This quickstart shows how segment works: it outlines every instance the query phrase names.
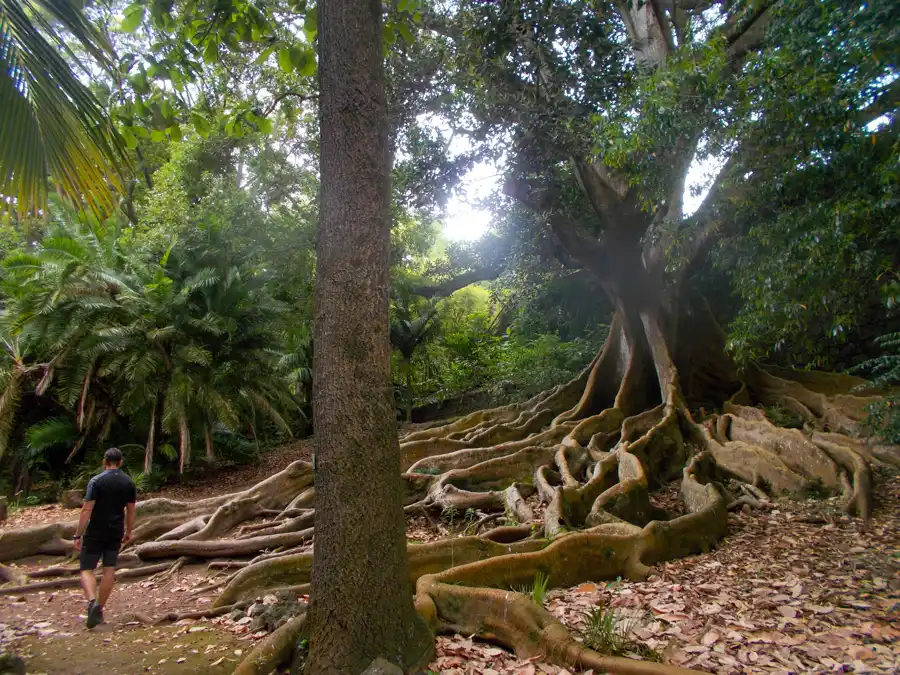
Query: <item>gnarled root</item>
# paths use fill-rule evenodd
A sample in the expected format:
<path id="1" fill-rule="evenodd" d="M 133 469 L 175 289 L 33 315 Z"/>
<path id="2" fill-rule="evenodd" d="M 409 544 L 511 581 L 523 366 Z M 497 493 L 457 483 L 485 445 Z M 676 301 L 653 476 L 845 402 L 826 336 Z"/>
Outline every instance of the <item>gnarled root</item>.
<path id="1" fill-rule="evenodd" d="M 437 581 L 434 577 L 426 577 L 419 581 L 416 608 L 435 631 L 447 630 L 464 634 L 490 635 L 492 639 L 513 649 L 519 658 L 528 659 L 537 657 L 565 666 L 626 675 L 694 675 L 698 672 L 674 666 L 603 655 L 586 648 L 570 636 L 568 630 L 548 612 L 520 593 L 497 589 L 454 586 Z"/>
<path id="2" fill-rule="evenodd" d="M 142 544 L 136 548 L 137 555 L 143 560 L 184 556 L 200 558 L 212 558 L 255 555 L 263 550 L 286 546 L 295 546 L 313 537 L 313 528 L 301 532 L 281 534 L 243 539 L 234 539 L 203 541 L 185 539 L 173 541 L 159 541 Z"/>
<path id="3" fill-rule="evenodd" d="M 449 569 L 457 565 L 516 552 L 535 551 L 547 545 L 547 540 L 527 539 L 507 544 L 495 542 L 482 537 L 471 536 L 407 546 L 411 579 L 413 583 L 421 576 Z M 257 595 L 261 590 L 308 583 L 310 577 L 312 562 L 312 553 L 300 553 L 261 561 L 239 571 L 215 600 L 214 606 L 224 606 Z"/>
<path id="4" fill-rule="evenodd" d="M 0 588 L 0 595 L 15 595 L 53 588 L 76 587 L 80 584 L 80 580 L 77 576 L 58 579 Z M 115 576 L 117 580 L 144 576 L 166 571 L 175 563 L 169 562 L 133 568 L 118 569 Z"/>
<path id="5" fill-rule="evenodd" d="M 289 660 L 297 642 L 302 634 L 306 626 L 306 612 L 292 618 L 260 642 L 254 650 L 238 665 L 233 675 L 267 675 L 281 664 Z"/>

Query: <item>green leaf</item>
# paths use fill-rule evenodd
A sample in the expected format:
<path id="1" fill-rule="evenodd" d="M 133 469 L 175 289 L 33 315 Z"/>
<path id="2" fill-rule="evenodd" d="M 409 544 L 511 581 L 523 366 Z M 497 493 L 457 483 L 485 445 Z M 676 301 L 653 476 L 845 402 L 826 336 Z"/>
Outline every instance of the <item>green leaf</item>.
<path id="1" fill-rule="evenodd" d="M 261 65 L 265 63 L 274 51 L 274 47 L 270 47 L 266 49 L 256 58 L 255 63 L 257 65 Z"/>
<path id="2" fill-rule="evenodd" d="M 274 127 L 272 121 L 267 118 L 259 118 L 255 121 L 260 131 L 265 134 L 270 134 Z"/>
<path id="3" fill-rule="evenodd" d="M 277 56 L 279 65 L 283 72 L 288 73 L 292 72 L 294 68 L 291 57 L 291 49 L 280 49 Z"/>
<path id="4" fill-rule="evenodd" d="M 132 5 L 125 10 L 125 15 L 120 25 L 120 30 L 130 33 L 135 31 L 140 25 L 145 15 L 145 8 L 138 5 Z"/>
<path id="5" fill-rule="evenodd" d="M 316 69 L 315 57 L 311 49 L 307 49 L 299 47 L 293 47 L 290 51 L 290 57 L 293 67 L 303 76 L 310 76 L 314 74 Z"/>
<path id="6" fill-rule="evenodd" d="M 304 32 L 309 42 L 313 42 L 317 35 L 317 9 L 312 7 L 306 14 L 304 20 Z"/>
<path id="7" fill-rule="evenodd" d="M 217 41 L 211 39 L 206 45 L 203 52 L 203 60 L 205 63 L 212 64 L 218 62 L 219 58 L 219 49 Z"/>
<path id="8" fill-rule="evenodd" d="M 137 139 L 133 133 L 126 127 L 122 129 L 122 135 L 126 145 L 126 147 L 133 150 L 137 147 L 138 143 Z"/>
<path id="9" fill-rule="evenodd" d="M 181 141 L 182 137 L 182 133 L 179 125 L 176 124 L 171 126 L 167 129 L 167 133 L 172 140 L 177 142 Z"/>
<path id="10" fill-rule="evenodd" d="M 382 28 L 382 36 L 384 41 L 386 45 L 393 45 L 396 41 L 396 34 L 392 24 L 385 23 Z"/>
<path id="11" fill-rule="evenodd" d="M 166 140 L 166 132 L 163 130 L 152 129 L 150 133 L 152 141 L 156 142 L 160 142 Z"/>
<path id="12" fill-rule="evenodd" d="M 195 129 L 200 136 L 204 138 L 208 138 L 210 131 L 210 123 L 201 115 L 195 112 L 191 112 L 191 121 Z"/>
<path id="13" fill-rule="evenodd" d="M 399 23 L 397 27 L 400 33 L 404 40 L 408 44 L 412 44 L 414 41 L 414 37 L 408 26 L 404 23 Z"/>

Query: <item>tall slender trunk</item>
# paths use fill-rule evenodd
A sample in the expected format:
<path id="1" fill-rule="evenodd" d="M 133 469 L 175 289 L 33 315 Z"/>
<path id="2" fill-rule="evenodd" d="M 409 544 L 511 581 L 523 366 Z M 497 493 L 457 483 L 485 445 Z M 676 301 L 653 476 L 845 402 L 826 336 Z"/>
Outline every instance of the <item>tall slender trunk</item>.
<path id="1" fill-rule="evenodd" d="M 150 427 L 147 442 L 145 448 L 143 472 L 148 475 L 152 470 L 152 465 L 155 446 L 155 439 L 156 421 L 159 398 L 158 394 L 154 399 L 151 411 L 150 420 Z"/>
<path id="2" fill-rule="evenodd" d="M 311 649 L 306 671 L 312 675 L 360 673 L 379 655 L 406 670 L 425 664 L 433 653 L 433 637 L 413 607 L 405 540 L 399 446 L 391 382 L 388 291 L 390 192 L 386 94 L 382 59 L 381 4 L 378 0 L 330 0 L 319 5 L 319 56 L 321 148 L 321 221 L 317 234 L 317 270 L 314 330 L 314 386 L 316 539 L 312 570 Z"/>
<path id="3" fill-rule="evenodd" d="M 211 431 L 209 423 L 205 421 L 204 426 L 205 454 L 205 457 L 208 462 L 213 462 L 215 459 L 214 449 Z"/>
<path id="4" fill-rule="evenodd" d="M 404 361 L 406 372 L 406 412 L 405 419 L 407 423 L 411 423 L 412 419 L 413 396 L 412 361 L 408 359 Z"/>
<path id="5" fill-rule="evenodd" d="M 183 474 L 186 468 L 190 463 L 190 436 L 188 423 L 186 417 L 182 417 L 179 421 L 180 452 L 179 461 L 179 474 Z"/>

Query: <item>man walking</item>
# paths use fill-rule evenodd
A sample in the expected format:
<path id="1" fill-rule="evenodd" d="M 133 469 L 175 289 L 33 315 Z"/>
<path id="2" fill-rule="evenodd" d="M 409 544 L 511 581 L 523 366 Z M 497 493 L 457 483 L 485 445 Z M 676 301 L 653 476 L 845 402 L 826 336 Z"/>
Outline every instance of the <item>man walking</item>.
<path id="1" fill-rule="evenodd" d="M 136 488 L 130 477 L 121 470 L 122 454 L 118 448 L 109 448 L 104 455 L 104 471 L 92 478 L 88 484 L 84 502 L 74 540 L 76 550 L 80 552 L 80 578 L 88 603 L 86 626 L 91 629 L 103 621 L 103 609 L 110 595 L 115 582 L 115 570 L 120 547 L 131 540 L 135 514 Z M 94 572 L 101 557 L 103 561 L 103 573 L 98 596 Z"/>

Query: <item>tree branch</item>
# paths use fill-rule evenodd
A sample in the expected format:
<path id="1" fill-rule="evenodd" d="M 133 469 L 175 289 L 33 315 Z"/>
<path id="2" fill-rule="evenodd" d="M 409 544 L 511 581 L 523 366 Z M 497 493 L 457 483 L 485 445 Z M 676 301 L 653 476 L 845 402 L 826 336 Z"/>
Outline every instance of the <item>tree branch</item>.
<path id="1" fill-rule="evenodd" d="M 431 299 L 436 299 L 446 297 L 470 285 L 483 281 L 495 280 L 502 271 L 502 267 L 498 265 L 491 265 L 471 270 L 441 282 L 423 283 L 411 286 L 409 290 L 412 294 Z"/>
<path id="2" fill-rule="evenodd" d="M 856 117 L 856 121 L 860 126 L 864 126 L 884 115 L 896 111 L 900 103 L 900 79 L 894 79 L 881 93 L 872 103 L 865 108 L 857 112 Z"/>
<path id="3" fill-rule="evenodd" d="M 309 100 L 319 100 L 316 95 L 303 94 L 303 93 L 291 90 L 289 90 L 276 95 L 262 114 L 263 117 L 266 117 L 273 112 L 279 103 L 286 98 L 291 97 L 295 97 L 300 98 L 301 102 Z"/>
<path id="4" fill-rule="evenodd" d="M 566 217 L 547 203 L 546 193 L 536 190 L 527 180 L 508 180 L 503 189 L 505 194 L 515 199 L 544 219 L 554 235 L 570 256 L 584 268 L 589 270 L 602 280 L 609 277 L 610 268 L 606 249 L 598 240 L 583 233 Z"/>
<path id="5" fill-rule="evenodd" d="M 595 213 L 603 219 L 609 221 L 615 221 L 614 214 L 617 212 L 628 192 L 627 184 L 620 178 L 612 174 L 599 162 L 589 163 L 581 159 L 573 157 L 570 160 L 579 185 L 591 203 Z"/>
<path id="6" fill-rule="evenodd" d="M 725 29 L 725 36 L 729 46 L 728 52 L 729 58 L 732 62 L 739 60 L 749 52 L 758 48 L 764 39 L 766 30 L 773 17 L 775 8 L 779 1 L 768 0 L 752 6 L 745 12 L 734 16 L 728 23 Z"/>

